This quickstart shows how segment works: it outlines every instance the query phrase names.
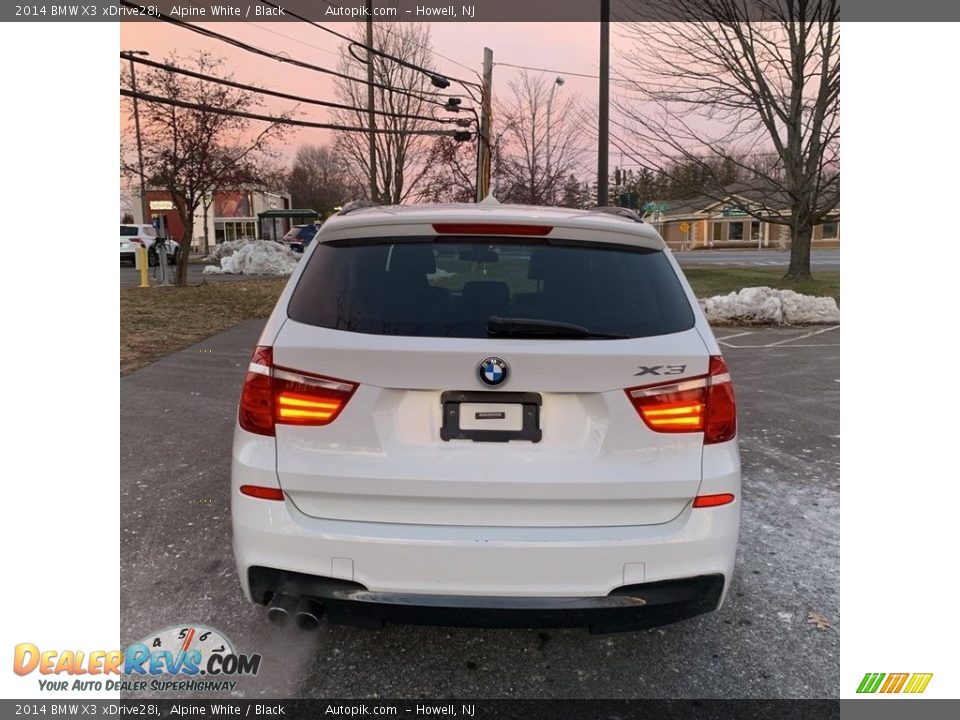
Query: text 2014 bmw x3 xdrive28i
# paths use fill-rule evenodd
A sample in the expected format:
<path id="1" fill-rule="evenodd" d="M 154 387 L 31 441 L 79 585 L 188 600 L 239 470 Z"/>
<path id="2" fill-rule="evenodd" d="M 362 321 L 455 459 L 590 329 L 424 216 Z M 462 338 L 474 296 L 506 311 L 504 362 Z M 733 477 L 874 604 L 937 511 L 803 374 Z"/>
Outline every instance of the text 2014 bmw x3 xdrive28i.
<path id="1" fill-rule="evenodd" d="M 233 542 L 241 583 L 249 600 L 269 606 L 268 618 L 310 628 L 324 611 L 332 621 L 364 624 L 388 622 L 525 627 L 587 626 L 596 632 L 651 627 L 714 610 L 721 604 L 731 580 L 739 531 L 740 471 L 734 395 L 727 367 L 694 295 L 661 237 L 638 218 L 604 212 L 493 204 L 348 208 L 325 223 L 283 292 L 250 361 L 239 407 L 232 462 Z"/>

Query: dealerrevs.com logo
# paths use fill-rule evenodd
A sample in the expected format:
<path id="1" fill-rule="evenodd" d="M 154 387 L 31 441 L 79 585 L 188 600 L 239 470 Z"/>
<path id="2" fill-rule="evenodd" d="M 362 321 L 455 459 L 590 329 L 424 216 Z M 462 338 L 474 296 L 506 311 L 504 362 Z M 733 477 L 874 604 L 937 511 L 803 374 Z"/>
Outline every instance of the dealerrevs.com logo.
<path id="1" fill-rule="evenodd" d="M 229 639 L 215 629 L 195 624 L 184 624 L 163 629 L 122 650 L 97 650 L 86 652 L 79 650 L 42 650 L 32 643 L 19 643 L 14 650 L 14 672 L 24 677 L 37 671 L 40 690 L 47 691 L 89 690 L 152 691 L 230 691 L 236 688 L 238 676 L 256 676 L 260 668 L 261 654 L 238 654 Z M 71 675 L 74 679 L 61 679 Z"/>
<path id="2" fill-rule="evenodd" d="M 904 693 L 909 694 L 916 694 L 923 693 L 933 676 L 933 673 L 866 673 L 856 691 L 858 693 L 871 694 L 875 693 L 888 694 Z"/>

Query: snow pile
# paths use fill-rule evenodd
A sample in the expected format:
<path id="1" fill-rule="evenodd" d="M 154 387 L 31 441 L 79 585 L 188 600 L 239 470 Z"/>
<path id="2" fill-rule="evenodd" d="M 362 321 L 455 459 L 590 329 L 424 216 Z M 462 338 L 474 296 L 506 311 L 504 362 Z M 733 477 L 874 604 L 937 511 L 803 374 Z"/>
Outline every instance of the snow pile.
<path id="1" fill-rule="evenodd" d="M 839 309 L 834 298 L 802 295 L 790 290 L 780 290 L 767 287 L 749 287 L 727 295 L 710 297 L 700 301 L 709 322 L 716 324 L 736 324 L 740 325 L 763 324 L 786 325 L 826 324 L 839 323 Z"/>
<path id="2" fill-rule="evenodd" d="M 235 241 L 230 241 L 217 245 L 208 257 L 208 262 L 214 263 L 204 267 L 204 274 L 232 274 L 281 276 L 290 275 L 297 266 L 300 256 L 285 246 L 272 241 L 240 239 Z"/>

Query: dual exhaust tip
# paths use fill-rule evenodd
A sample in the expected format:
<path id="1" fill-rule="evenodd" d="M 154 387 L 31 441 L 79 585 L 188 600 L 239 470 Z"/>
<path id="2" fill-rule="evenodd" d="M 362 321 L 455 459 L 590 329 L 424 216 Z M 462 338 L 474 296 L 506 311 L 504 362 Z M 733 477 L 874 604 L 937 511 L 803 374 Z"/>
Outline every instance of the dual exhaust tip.
<path id="1" fill-rule="evenodd" d="M 290 595 L 277 593 L 268 605 L 267 614 L 267 620 L 272 624 L 279 627 L 289 626 L 291 619 L 297 628 L 303 630 L 315 630 L 319 625 L 323 610 L 320 604 L 308 598 L 297 598 Z"/>

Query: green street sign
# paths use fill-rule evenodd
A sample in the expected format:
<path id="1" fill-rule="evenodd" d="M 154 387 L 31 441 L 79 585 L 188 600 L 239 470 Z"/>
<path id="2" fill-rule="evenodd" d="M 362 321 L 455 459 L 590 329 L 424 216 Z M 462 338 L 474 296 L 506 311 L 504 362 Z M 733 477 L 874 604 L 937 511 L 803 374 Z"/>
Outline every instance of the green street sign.
<path id="1" fill-rule="evenodd" d="M 642 208 L 645 212 L 661 212 L 669 210 L 670 206 L 666 204 L 662 203 L 657 203 L 651 202 L 643 205 Z"/>
<path id="2" fill-rule="evenodd" d="M 748 213 L 745 211 L 738 208 L 730 207 L 724 207 L 722 212 L 723 217 L 739 217 L 746 216 Z"/>

